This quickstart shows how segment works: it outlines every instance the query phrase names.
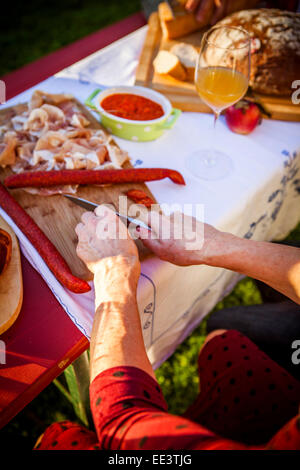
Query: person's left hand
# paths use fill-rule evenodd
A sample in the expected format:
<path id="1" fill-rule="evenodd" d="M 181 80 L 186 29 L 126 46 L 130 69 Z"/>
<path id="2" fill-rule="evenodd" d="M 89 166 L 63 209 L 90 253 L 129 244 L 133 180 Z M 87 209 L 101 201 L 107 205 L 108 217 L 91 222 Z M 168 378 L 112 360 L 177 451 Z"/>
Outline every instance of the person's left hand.
<path id="1" fill-rule="evenodd" d="M 222 9 L 224 14 L 226 7 L 227 0 L 187 0 L 185 7 L 187 11 L 194 13 L 197 20 L 201 25 L 205 26 L 209 24 L 213 24 L 212 21 L 215 11 L 215 7 L 219 10 Z M 220 13 L 214 21 L 218 21 L 218 19 L 222 17 L 221 11 Z M 219 6 L 216 7 L 216 2 Z"/>
<path id="2" fill-rule="evenodd" d="M 212 226 L 202 222 L 192 217 L 179 212 L 174 212 L 169 216 L 162 214 L 152 214 L 147 222 L 151 228 L 151 232 L 143 227 L 139 227 L 138 231 L 140 238 L 144 245 L 161 259 L 179 266 L 189 266 L 199 264 L 208 264 L 209 262 L 218 251 L 218 247 L 223 245 L 223 233 Z"/>
<path id="3" fill-rule="evenodd" d="M 100 205 L 94 212 L 85 212 L 81 217 L 82 222 L 77 225 L 75 229 L 78 239 L 77 254 L 81 260 L 85 263 L 90 271 L 95 273 L 100 262 L 105 258 L 118 257 L 126 260 L 134 269 L 139 267 L 139 263 L 138 250 L 127 229 L 127 228 L 113 210 L 104 205 Z"/>
<path id="4" fill-rule="evenodd" d="M 187 11 L 195 13 L 196 18 L 200 24 L 204 26 L 209 25 L 214 25 L 218 21 L 227 15 L 236 11 L 255 7 L 259 0 L 187 0 L 185 7 Z"/>

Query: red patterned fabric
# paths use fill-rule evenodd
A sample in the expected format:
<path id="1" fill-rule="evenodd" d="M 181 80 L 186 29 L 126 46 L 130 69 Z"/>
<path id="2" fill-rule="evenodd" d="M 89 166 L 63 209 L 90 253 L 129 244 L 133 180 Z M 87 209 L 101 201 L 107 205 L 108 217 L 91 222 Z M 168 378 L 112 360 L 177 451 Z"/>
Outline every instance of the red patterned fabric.
<path id="1" fill-rule="evenodd" d="M 210 450 L 219 449 L 300 449 L 300 417 L 294 417 L 298 412 L 300 392 L 300 383 L 291 376 L 262 352 L 249 339 L 236 331 L 232 330 L 213 338 L 202 348 L 199 358 L 200 392 L 196 401 L 182 417 L 169 414 L 161 390 L 156 381 L 142 370 L 134 367 L 117 367 L 104 371 L 95 378 L 90 387 L 90 398 L 96 433 L 87 430 L 83 427 L 69 422 L 51 424 L 35 447 L 41 449 L 105 449 L 120 450 L 149 449 L 153 450 L 202 449 Z"/>
<path id="2" fill-rule="evenodd" d="M 88 450 L 98 450 L 100 449 L 97 437 L 95 433 L 78 424 L 67 421 L 63 421 L 54 423 L 48 427 L 43 435 L 38 440 L 35 446 L 35 449 L 50 450 L 69 450 L 73 449 Z"/>
<path id="3" fill-rule="evenodd" d="M 220 435 L 249 444 L 265 444 L 291 418 L 297 414 L 300 400 L 300 383 L 264 353 L 250 340 L 242 334 L 236 331 L 230 330 L 223 334 L 215 337 L 205 345 L 199 356 L 198 365 L 201 392 L 196 401 L 184 415 L 189 418 L 201 423 Z"/>

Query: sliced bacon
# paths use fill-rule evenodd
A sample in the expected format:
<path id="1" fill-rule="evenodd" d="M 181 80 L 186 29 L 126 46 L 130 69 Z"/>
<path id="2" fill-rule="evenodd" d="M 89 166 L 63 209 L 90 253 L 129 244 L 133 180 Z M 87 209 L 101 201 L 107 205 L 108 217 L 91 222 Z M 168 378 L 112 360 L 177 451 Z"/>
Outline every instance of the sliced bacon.
<path id="1" fill-rule="evenodd" d="M 0 143 L 0 166 L 6 167 L 8 165 L 12 165 L 15 163 L 16 157 L 16 152 L 17 140 L 16 133 L 12 131 L 13 132 L 7 132 L 5 136 L 4 141 L 3 143 Z"/>
<path id="2" fill-rule="evenodd" d="M 29 103 L 29 109 L 30 111 L 35 108 L 37 108 L 41 106 L 45 103 L 57 105 L 62 103 L 66 101 L 70 101 L 73 97 L 72 95 L 64 94 L 52 94 L 39 90 L 35 90 L 32 95 L 31 99 Z"/>

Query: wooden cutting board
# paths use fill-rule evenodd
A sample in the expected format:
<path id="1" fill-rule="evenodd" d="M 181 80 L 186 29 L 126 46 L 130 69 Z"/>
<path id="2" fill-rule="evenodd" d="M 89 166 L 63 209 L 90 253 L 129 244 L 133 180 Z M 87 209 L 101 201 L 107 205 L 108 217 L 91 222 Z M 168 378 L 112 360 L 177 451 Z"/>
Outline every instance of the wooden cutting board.
<path id="1" fill-rule="evenodd" d="M 23 300 L 23 289 L 22 272 L 19 246 L 17 239 L 13 231 L 7 223 L 0 216 L 0 228 L 9 233 L 12 239 L 12 250 L 11 259 L 6 269 L 0 276 L 0 335 L 6 331 L 16 320 L 20 312 Z"/>
<path id="2" fill-rule="evenodd" d="M 86 280 L 91 280 L 93 276 L 76 254 L 77 236 L 75 232 L 75 228 L 85 210 L 71 202 L 61 195 L 44 196 L 34 195 L 28 193 L 22 190 L 12 190 L 11 193 L 14 197 L 39 226 L 56 247 L 68 264 L 74 275 Z M 75 195 L 99 204 L 104 203 L 112 204 L 117 208 L 118 206 L 119 196 L 134 188 L 144 190 L 155 202 L 155 199 L 145 184 L 138 184 L 124 184 L 100 186 L 85 186 L 79 187 Z M 91 123 L 89 127 L 94 128 L 103 128 L 97 119 L 79 102 L 75 100 L 83 112 Z M 144 247 L 140 241 L 136 241 L 141 260 L 150 255 L 150 252 Z M 14 107 L 0 110 L 0 124 L 9 117 Z M 0 168 L 0 181 L 3 181 L 6 176 L 12 173 L 8 168 L 4 170 Z M 132 167 L 131 163 L 126 163 L 123 168 L 128 168 Z M 128 198 L 128 207 L 133 203 Z"/>
<path id="3" fill-rule="evenodd" d="M 141 86 L 149 87 L 165 95 L 171 102 L 173 106 L 183 111 L 200 112 L 211 112 L 210 108 L 204 104 L 198 95 L 195 86 L 193 82 L 185 81 L 180 81 L 168 76 L 164 76 L 154 73 L 153 61 L 159 50 L 169 50 L 175 43 L 184 42 L 199 47 L 201 42 L 203 32 L 199 31 L 175 40 L 167 40 L 162 37 L 162 34 L 158 15 L 155 11 L 150 17 L 148 30 L 139 61 L 136 76 L 135 84 Z M 271 119 L 291 121 L 300 121 L 300 105 L 294 105 L 289 97 L 274 97 L 260 94 L 256 94 L 257 97 L 264 106 L 271 114 Z"/>

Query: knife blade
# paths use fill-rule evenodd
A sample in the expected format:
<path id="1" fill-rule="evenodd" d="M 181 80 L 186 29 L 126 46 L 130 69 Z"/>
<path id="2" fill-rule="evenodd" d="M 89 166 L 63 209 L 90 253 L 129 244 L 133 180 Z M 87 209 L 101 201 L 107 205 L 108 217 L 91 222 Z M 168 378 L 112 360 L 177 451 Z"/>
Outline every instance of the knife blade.
<path id="1" fill-rule="evenodd" d="M 99 204 L 86 200 L 82 198 L 73 196 L 68 194 L 64 194 L 63 196 L 79 206 L 89 211 L 94 211 L 99 205 Z M 137 226 L 141 226 L 145 228 L 151 232 L 151 228 L 141 220 L 133 218 L 127 215 L 120 214 L 119 212 L 115 211 L 117 216 L 126 221 L 132 223 Z"/>

